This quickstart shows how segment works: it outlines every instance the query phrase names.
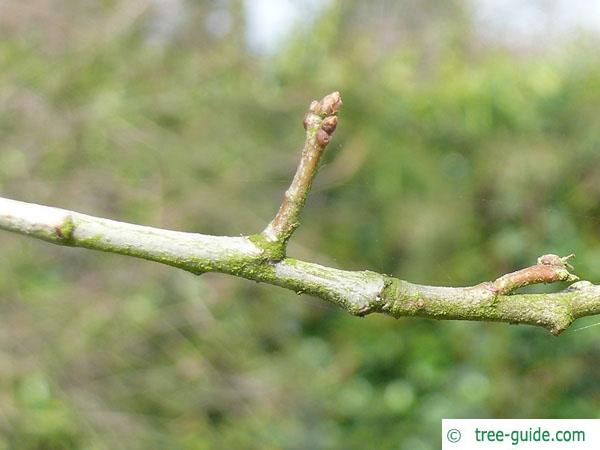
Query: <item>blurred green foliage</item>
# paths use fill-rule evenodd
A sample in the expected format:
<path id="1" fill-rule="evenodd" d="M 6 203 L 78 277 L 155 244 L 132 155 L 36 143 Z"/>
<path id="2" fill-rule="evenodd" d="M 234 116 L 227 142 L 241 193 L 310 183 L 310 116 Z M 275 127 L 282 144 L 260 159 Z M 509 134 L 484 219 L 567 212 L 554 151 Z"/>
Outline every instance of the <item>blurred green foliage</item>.
<path id="1" fill-rule="evenodd" d="M 600 60 L 594 39 L 580 38 L 547 52 L 522 54 L 479 41 L 464 2 L 425 1 L 420 9 L 403 2 L 333 2 L 312 24 L 304 24 L 273 56 L 259 56 L 246 50 L 241 2 L 189 2 L 174 33 L 157 40 L 152 25 L 160 18 L 146 2 L 33 1 L 3 3 L 0 20 L 0 189 L 3 196 L 161 227 L 230 235 L 257 232 L 270 220 L 293 172 L 303 135 L 301 118 L 310 100 L 339 89 L 345 99 L 339 126 L 289 252 L 296 257 L 349 269 L 374 269 L 416 282 L 446 285 L 470 285 L 530 263 L 542 253 L 577 253 L 576 272 L 585 279 L 598 280 L 600 271 Z M 440 448 L 441 417 L 551 418 L 600 418 L 598 327 L 556 337 L 532 327 L 374 317 L 357 319 L 315 299 L 221 275 L 195 276 L 156 264 L 82 250 L 61 248 L 5 233 L 0 238 L 0 449 L 58 449 L 379 448 L 419 450 Z M 233 24 L 224 34 L 211 34 L 204 20 L 218 6 Z M 593 317 L 574 326 L 596 323 Z"/>

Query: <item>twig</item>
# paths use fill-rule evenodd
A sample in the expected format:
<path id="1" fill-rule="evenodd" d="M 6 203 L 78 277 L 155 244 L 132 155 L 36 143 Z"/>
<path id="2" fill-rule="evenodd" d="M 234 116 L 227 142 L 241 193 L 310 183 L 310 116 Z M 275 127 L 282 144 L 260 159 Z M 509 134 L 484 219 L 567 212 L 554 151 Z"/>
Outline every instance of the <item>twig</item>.
<path id="1" fill-rule="evenodd" d="M 318 168 L 319 162 L 322 154 L 337 126 L 337 113 L 342 103 L 339 92 L 334 92 L 324 97 L 321 101 L 312 101 L 303 123 L 306 133 L 305 141 L 300 160 L 297 170 L 290 186 L 285 193 L 282 203 L 275 217 L 264 230 L 262 234 L 269 242 L 277 244 L 280 248 L 280 257 L 284 257 L 287 242 L 300 223 L 300 216 Z"/>
<path id="2" fill-rule="evenodd" d="M 565 257 L 560 257 L 553 254 L 547 254 L 538 258 L 537 264 L 524 269 L 507 274 L 490 283 L 490 287 L 496 294 L 506 295 L 522 287 L 533 284 L 558 282 L 556 281 L 574 282 L 580 280 L 577 276 L 569 272 L 569 269 L 573 270 L 572 266 L 566 262 L 575 255 L 571 254 Z"/>
<path id="3" fill-rule="evenodd" d="M 535 283 L 578 280 L 567 261 L 572 255 L 562 258 L 555 255 L 543 255 L 534 266 L 504 275 L 492 282 L 487 282 L 471 287 L 454 288 L 417 285 L 389 276 L 368 271 L 346 271 L 284 257 L 286 244 L 296 228 L 322 153 L 337 125 L 337 112 L 342 102 L 338 92 L 326 96 L 321 102 L 313 102 L 305 118 L 306 140 L 298 170 L 277 214 L 262 234 L 244 237 L 212 236 L 166 230 L 108 220 L 66 210 L 0 198 L 0 228 L 62 245 L 80 247 L 142 258 L 174 266 L 198 274 L 210 271 L 225 273 L 290 289 L 298 293 L 307 293 L 331 302 L 358 316 L 379 312 L 395 317 L 416 316 L 431 318 L 505 322 L 543 326 L 557 336 L 579 317 L 600 314 L 600 286 L 581 280 L 562 292 L 547 294 L 514 294 L 515 289 Z"/>

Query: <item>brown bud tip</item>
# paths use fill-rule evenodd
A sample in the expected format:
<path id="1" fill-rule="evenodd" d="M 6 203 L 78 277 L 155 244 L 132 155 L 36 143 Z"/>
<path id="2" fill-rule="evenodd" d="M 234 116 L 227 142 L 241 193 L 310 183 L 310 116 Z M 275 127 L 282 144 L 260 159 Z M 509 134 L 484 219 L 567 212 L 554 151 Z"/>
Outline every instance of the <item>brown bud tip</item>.
<path id="1" fill-rule="evenodd" d="M 554 254 L 548 254 L 540 257 L 537 259 L 538 264 L 545 265 L 555 266 L 568 269 L 573 271 L 573 267 L 568 263 L 568 260 L 574 257 L 574 253 L 564 257 L 560 257 Z"/>
<path id="2" fill-rule="evenodd" d="M 340 93 L 336 91 L 326 96 L 319 102 L 313 101 L 310 106 L 310 110 L 316 114 L 323 116 L 335 115 L 341 106 L 342 104 Z"/>
<path id="3" fill-rule="evenodd" d="M 329 116 L 324 119 L 321 125 L 321 128 L 330 135 L 335 131 L 337 124 L 337 117 L 335 116 Z"/>
<path id="4" fill-rule="evenodd" d="M 329 142 L 330 140 L 330 136 L 326 131 L 321 128 L 319 128 L 316 133 L 316 140 L 317 144 L 321 147 L 325 147 Z"/>
<path id="5" fill-rule="evenodd" d="M 564 264 L 560 257 L 554 254 L 548 254 L 542 256 L 538 258 L 538 264 L 544 265 L 557 266 L 564 266 Z"/>

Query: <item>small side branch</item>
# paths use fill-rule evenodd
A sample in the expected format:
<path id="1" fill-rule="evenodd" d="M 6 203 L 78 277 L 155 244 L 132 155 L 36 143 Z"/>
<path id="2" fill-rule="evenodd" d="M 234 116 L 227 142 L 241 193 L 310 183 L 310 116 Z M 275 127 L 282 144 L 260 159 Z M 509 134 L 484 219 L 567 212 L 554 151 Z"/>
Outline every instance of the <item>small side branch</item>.
<path id="1" fill-rule="evenodd" d="M 503 295 L 507 295 L 515 290 L 528 285 L 543 283 L 551 283 L 559 281 L 574 282 L 580 279 L 576 276 L 568 271 L 574 269 L 567 261 L 575 255 L 571 254 L 563 258 L 553 254 L 547 254 L 538 258 L 537 264 L 524 269 L 507 274 L 490 283 L 490 287 L 496 294 Z"/>
<path id="2" fill-rule="evenodd" d="M 275 245 L 278 251 L 275 259 L 280 259 L 284 257 L 286 244 L 299 224 L 301 212 L 304 206 L 314 178 L 316 174 L 321 156 L 337 126 L 337 113 L 342 103 L 339 92 L 334 92 L 324 97 L 321 101 L 313 101 L 304 119 L 304 127 L 306 131 L 305 141 L 298 167 L 292 182 L 285 194 L 283 201 L 276 215 L 263 232 L 262 236 L 269 242 Z"/>

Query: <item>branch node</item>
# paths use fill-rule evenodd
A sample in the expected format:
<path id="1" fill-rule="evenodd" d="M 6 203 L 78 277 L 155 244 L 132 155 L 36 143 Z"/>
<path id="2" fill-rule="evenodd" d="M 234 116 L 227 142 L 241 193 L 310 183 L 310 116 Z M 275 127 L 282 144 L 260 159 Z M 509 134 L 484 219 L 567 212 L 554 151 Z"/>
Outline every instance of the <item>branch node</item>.
<path id="1" fill-rule="evenodd" d="M 68 243 L 72 238 L 73 233 L 75 226 L 73 219 L 71 215 L 67 215 L 61 224 L 56 226 L 54 229 L 56 236 L 60 241 L 64 243 Z"/>

